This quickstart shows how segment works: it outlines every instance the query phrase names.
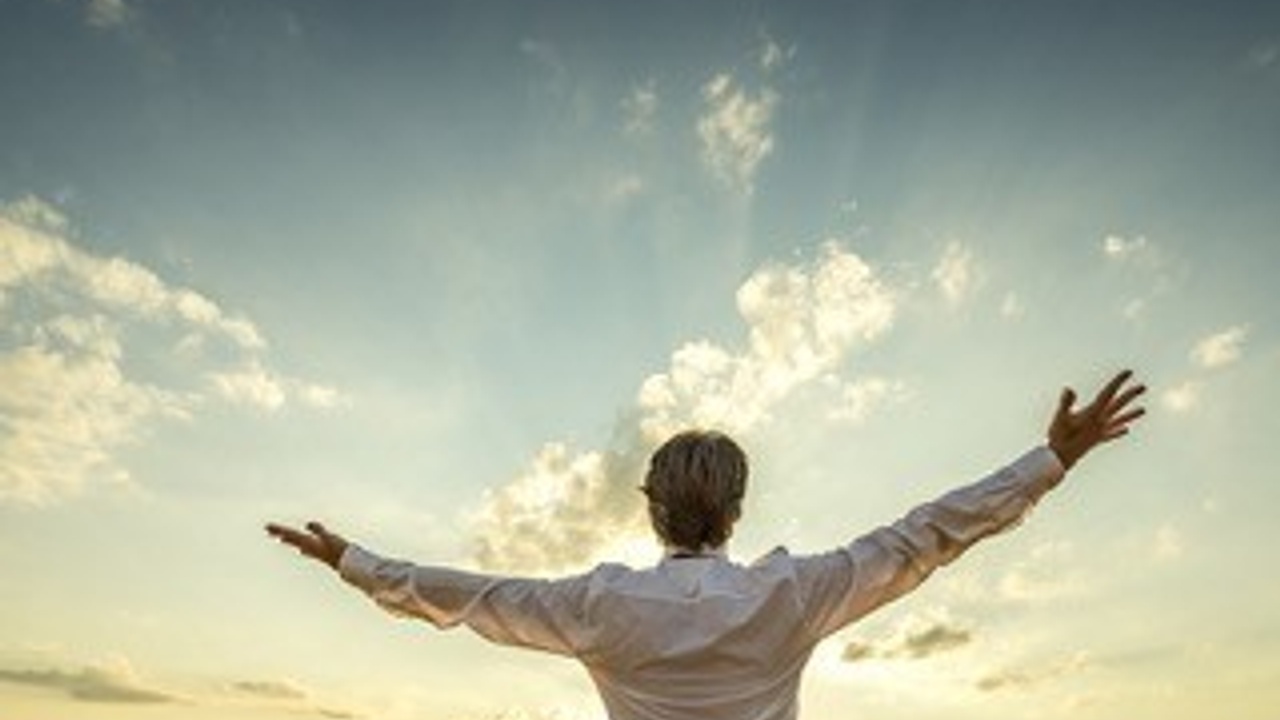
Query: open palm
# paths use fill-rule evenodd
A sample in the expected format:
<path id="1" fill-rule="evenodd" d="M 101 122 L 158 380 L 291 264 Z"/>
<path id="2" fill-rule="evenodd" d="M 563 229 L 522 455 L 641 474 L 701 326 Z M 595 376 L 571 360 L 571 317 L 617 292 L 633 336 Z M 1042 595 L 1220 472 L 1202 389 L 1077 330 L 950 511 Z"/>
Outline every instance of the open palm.
<path id="1" fill-rule="evenodd" d="M 1142 384 L 1130 384 L 1133 371 L 1125 370 L 1115 376 L 1101 389 L 1090 403 L 1079 410 L 1073 410 L 1077 394 L 1070 388 L 1064 389 L 1047 433 L 1050 448 L 1056 453 L 1066 468 L 1070 468 L 1095 447 L 1126 435 L 1131 424 L 1146 413 L 1142 407 L 1131 407 L 1133 401 L 1147 390 Z"/>

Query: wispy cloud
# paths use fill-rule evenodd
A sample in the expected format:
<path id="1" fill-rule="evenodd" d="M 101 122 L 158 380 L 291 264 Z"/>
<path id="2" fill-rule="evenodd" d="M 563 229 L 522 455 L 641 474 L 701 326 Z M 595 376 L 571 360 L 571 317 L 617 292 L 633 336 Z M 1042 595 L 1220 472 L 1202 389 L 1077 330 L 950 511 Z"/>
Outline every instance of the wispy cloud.
<path id="1" fill-rule="evenodd" d="M 1268 41 L 1258 43 L 1250 47 L 1246 55 L 1248 66 L 1257 70 L 1264 70 L 1275 67 L 1280 61 L 1280 40 L 1273 39 Z"/>
<path id="2" fill-rule="evenodd" d="M 836 396 L 840 399 L 828 413 L 829 419 L 858 423 L 864 422 L 870 416 L 883 404 L 904 398 L 907 391 L 906 384 L 900 380 L 874 376 L 841 383 L 833 378 L 829 382 L 837 388 Z"/>
<path id="3" fill-rule="evenodd" d="M 296 681 L 272 679 L 270 680 L 242 680 L 231 683 L 226 687 L 230 692 L 266 709 L 284 710 L 292 714 L 314 715 L 337 720 L 350 720 L 361 717 L 360 713 L 327 705 L 318 701 L 313 691 Z"/>
<path id="4" fill-rule="evenodd" d="M 978 284 L 977 266 L 972 251 L 959 241 L 951 241 L 946 246 L 941 257 L 932 272 L 931 277 L 943 296 L 950 305 L 958 305 L 973 293 Z"/>
<path id="5" fill-rule="evenodd" d="M 0 681 L 44 688 L 61 692 L 75 700 L 87 702 L 127 704 L 151 704 L 181 702 L 177 695 L 145 684 L 127 660 L 118 658 L 106 663 L 87 667 L 74 671 L 50 669 L 0 669 Z"/>
<path id="6" fill-rule="evenodd" d="M 975 682 L 975 686 L 979 691 L 988 692 L 1019 690 L 1028 690 L 1043 683 L 1082 671 L 1090 665 L 1087 655 L 1081 653 L 1061 661 L 1046 665 L 1023 668 L 1009 668 L 986 674 Z"/>
<path id="7" fill-rule="evenodd" d="M 762 36 L 762 43 L 759 55 L 759 63 L 761 70 L 767 73 L 771 72 L 780 67 L 795 56 L 796 52 L 795 46 L 789 46 L 785 48 L 765 32 Z"/>
<path id="8" fill-rule="evenodd" d="M 108 29 L 120 27 L 126 24 L 135 11 L 123 0 L 88 0 L 85 7 L 85 20 L 90 26 L 101 29 Z"/>
<path id="9" fill-rule="evenodd" d="M 702 92 L 706 109 L 697 122 L 697 131 L 702 145 L 702 160 L 709 171 L 724 184 L 748 195 L 753 192 L 756 173 L 761 162 L 773 152 L 772 120 L 780 96 L 768 86 L 751 95 L 741 87 L 732 75 L 723 72 L 705 83 Z"/>
<path id="10" fill-rule="evenodd" d="M 1112 234 L 1104 237 L 1102 244 L 1102 248 L 1106 257 L 1115 261 L 1127 261 L 1148 250 L 1148 240 L 1142 236 L 1128 238 L 1118 235 Z"/>
<path id="11" fill-rule="evenodd" d="M 141 439 L 150 423 L 159 418 L 190 418 L 209 399 L 220 399 L 272 409 L 289 402 L 312 406 L 332 406 L 342 401 L 336 390 L 271 371 L 265 362 L 266 341 L 252 320 L 228 313 L 207 297 L 191 289 L 170 285 L 146 267 L 122 258 L 97 256 L 73 244 L 66 220 L 54 208 L 32 197 L 0 208 L 0 414 L 6 432 L 0 440 L 0 501 L 47 502 L 73 495 L 91 482 L 128 483 L 128 473 L 112 461 L 115 449 Z M 154 379 L 138 368 L 143 366 L 166 369 Z"/>
<path id="12" fill-rule="evenodd" d="M 1233 363 L 1241 357 L 1244 342 L 1247 336 L 1248 328 L 1244 325 L 1236 325 L 1206 337 L 1196 343 L 1191 352 L 1191 358 L 1195 364 L 1204 369 L 1213 369 L 1223 367 Z"/>
<path id="13" fill-rule="evenodd" d="M 1025 315 L 1026 309 L 1020 297 L 1014 292 L 1011 291 L 1006 293 L 1001 302 L 1000 309 L 1000 316 L 1005 319 L 1010 320 L 1019 319 Z"/>
<path id="14" fill-rule="evenodd" d="M 1183 534 L 1173 522 L 1166 522 L 1157 529 L 1152 544 L 1152 553 L 1155 559 L 1164 562 L 1176 560 L 1182 557 L 1185 552 L 1185 543 Z"/>
<path id="15" fill-rule="evenodd" d="M 1163 406 L 1172 414 L 1189 414 L 1201 404 L 1207 379 L 1210 373 L 1238 362 L 1243 354 L 1245 341 L 1248 335 L 1248 326 L 1239 324 L 1209 335 L 1196 342 L 1188 354 L 1189 361 L 1196 371 L 1193 376 L 1171 386 L 1161 394 L 1160 399 Z"/>
<path id="16" fill-rule="evenodd" d="M 306 699 L 310 693 L 302 686 L 294 681 L 282 680 L 245 680 L 232 683 L 230 689 L 238 693 L 271 699 Z"/>
<path id="17" fill-rule="evenodd" d="M 654 80 L 650 79 L 644 83 L 632 88 L 631 92 L 623 99 L 621 104 L 624 121 L 623 130 L 625 135 L 629 137 L 643 137 L 653 132 L 655 119 L 659 106 L 659 98 Z"/>
<path id="18" fill-rule="evenodd" d="M 1129 286 L 1133 288 L 1121 302 L 1119 312 L 1126 320 L 1137 322 L 1147 313 L 1156 299 L 1168 293 L 1184 278 L 1187 272 L 1186 263 L 1171 255 L 1156 243 L 1142 235 L 1127 236 L 1113 233 L 1105 236 L 1101 243 L 1102 254 L 1106 261 L 1126 278 Z"/>
<path id="19" fill-rule="evenodd" d="M 644 532 L 642 506 L 636 487 L 650 450 L 673 432 L 691 426 L 712 427 L 739 434 L 749 433 L 768 423 L 784 402 L 803 388 L 835 382 L 853 394 L 834 398 L 836 411 L 865 413 L 882 397 L 887 397 L 899 386 L 891 380 L 843 380 L 838 377 L 843 363 L 860 347 L 877 339 L 893 325 L 895 295 L 860 257 L 829 243 L 815 262 L 799 265 L 768 265 L 757 270 L 737 289 L 737 309 L 748 327 L 745 347 L 731 348 L 705 340 L 690 341 L 673 352 L 667 369 L 642 381 L 635 404 L 618 424 L 610 450 L 579 452 L 562 443 L 548 443 L 519 478 L 489 494 L 473 519 L 477 560 L 486 567 L 523 570 L 554 569 L 585 563 L 609 547 Z"/>
<path id="20" fill-rule="evenodd" d="M 974 641 L 972 630 L 955 623 L 943 613 L 931 617 L 909 616 L 887 637 L 874 641 L 849 641 L 840 655 L 846 662 L 856 662 L 876 659 L 891 659 L 914 660 L 924 659 L 965 646 Z"/>

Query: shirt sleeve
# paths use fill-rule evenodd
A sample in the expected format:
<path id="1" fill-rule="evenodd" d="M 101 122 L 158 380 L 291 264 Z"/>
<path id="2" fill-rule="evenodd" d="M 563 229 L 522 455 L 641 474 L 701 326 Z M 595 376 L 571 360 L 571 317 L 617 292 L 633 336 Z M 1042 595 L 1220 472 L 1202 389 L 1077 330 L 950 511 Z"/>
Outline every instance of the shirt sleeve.
<path id="1" fill-rule="evenodd" d="M 1058 484 L 1066 472 L 1057 456 L 1047 447 L 1037 447 L 991 475 L 917 507 L 889 526 L 881 527 L 831 552 L 797 559 L 797 575 L 804 598 L 811 631 L 818 638 L 824 637 L 917 587 L 938 568 L 954 560 L 975 543 L 1017 524 L 1043 495 Z"/>
<path id="2" fill-rule="evenodd" d="M 590 577 L 586 575 L 554 580 L 504 577 L 439 567 L 421 566 L 401 560 L 387 559 L 351 543 L 340 560 L 339 571 L 344 580 L 360 589 L 382 607 L 394 614 L 426 620 L 438 628 L 445 630 L 463 623 L 490 641 L 574 656 L 584 630 L 584 606 Z"/>

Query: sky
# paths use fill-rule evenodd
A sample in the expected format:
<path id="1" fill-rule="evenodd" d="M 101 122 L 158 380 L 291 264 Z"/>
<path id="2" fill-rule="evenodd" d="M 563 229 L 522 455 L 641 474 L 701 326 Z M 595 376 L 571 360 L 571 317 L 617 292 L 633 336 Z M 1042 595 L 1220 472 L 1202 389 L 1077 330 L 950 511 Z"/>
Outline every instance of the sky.
<path id="1" fill-rule="evenodd" d="M 1280 262 L 1280 5 L 1258 2 L 586 2 L 0 0 L 0 714 L 12 719 L 375 718 L 390 720 L 600 720 L 589 678 L 570 661 L 487 645 L 474 635 L 392 618 L 327 573 L 266 541 L 263 523 L 317 520 L 386 554 L 500 573 L 555 576 L 611 559 L 642 567 L 659 557 L 635 490 L 648 452 L 671 431 L 696 425 L 732 432 L 752 457 L 749 497 L 730 554 L 746 561 L 778 545 L 809 553 L 842 543 L 1039 445 L 1061 388 L 1087 393 L 1125 366 L 1148 385 L 1147 414 L 1129 438 L 1091 454 L 1019 529 L 984 543 L 909 596 L 819 646 L 802 689 L 802 718 L 1275 720 L 1280 704 L 1280 578 L 1273 569 L 1280 493 L 1269 455 L 1280 427 L 1280 320 L 1273 280 Z"/>

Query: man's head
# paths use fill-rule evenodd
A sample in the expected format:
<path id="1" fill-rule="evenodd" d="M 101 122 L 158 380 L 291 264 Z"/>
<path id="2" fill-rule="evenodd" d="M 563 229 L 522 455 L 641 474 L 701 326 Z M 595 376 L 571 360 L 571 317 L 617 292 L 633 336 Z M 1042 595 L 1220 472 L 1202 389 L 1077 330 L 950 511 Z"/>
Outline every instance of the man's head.
<path id="1" fill-rule="evenodd" d="M 739 446 L 729 437 L 717 432 L 694 430 L 677 434 L 662 445 L 653 455 L 642 489 L 648 498 L 651 522 L 660 539 L 668 546 L 695 551 L 720 547 L 731 535 L 733 523 L 739 518 L 748 472 L 747 458 Z"/>

